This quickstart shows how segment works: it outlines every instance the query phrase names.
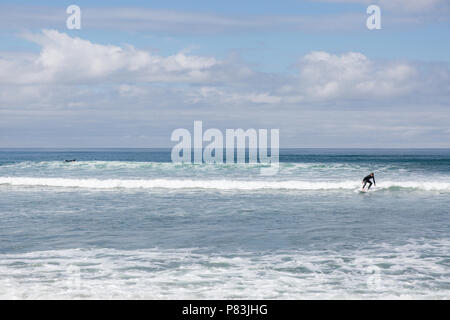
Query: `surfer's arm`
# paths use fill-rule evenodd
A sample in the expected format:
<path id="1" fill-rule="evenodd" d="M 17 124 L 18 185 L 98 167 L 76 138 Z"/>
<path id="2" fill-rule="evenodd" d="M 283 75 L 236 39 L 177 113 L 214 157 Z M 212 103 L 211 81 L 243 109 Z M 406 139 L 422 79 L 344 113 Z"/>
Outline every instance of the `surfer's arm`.
<path id="1" fill-rule="evenodd" d="M 373 177 L 374 186 L 376 186 L 375 178 Z"/>

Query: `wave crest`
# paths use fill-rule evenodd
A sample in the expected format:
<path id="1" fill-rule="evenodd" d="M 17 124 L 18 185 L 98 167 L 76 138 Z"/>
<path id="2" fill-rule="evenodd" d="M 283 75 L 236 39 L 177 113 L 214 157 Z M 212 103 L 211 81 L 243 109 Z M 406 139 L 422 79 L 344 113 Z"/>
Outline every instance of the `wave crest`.
<path id="1" fill-rule="evenodd" d="M 179 179 L 90 179 L 48 178 L 22 177 L 0 177 L 0 185 L 23 186 L 39 186 L 52 187 L 75 188 L 104 189 L 152 189 L 156 188 L 173 189 L 206 189 L 229 190 L 262 190 L 266 189 L 275 190 L 350 190 L 361 187 L 361 183 L 357 181 L 330 182 L 289 180 L 283 181 L 278 181 L 256 180 L 251 181 L 237 180 L 201 180 Z M 430 191 L 450 191 L 450 183 L 435 181 L 387 181 L 377 184 L 376 190 L 383 190 L 408 189 Z"/>

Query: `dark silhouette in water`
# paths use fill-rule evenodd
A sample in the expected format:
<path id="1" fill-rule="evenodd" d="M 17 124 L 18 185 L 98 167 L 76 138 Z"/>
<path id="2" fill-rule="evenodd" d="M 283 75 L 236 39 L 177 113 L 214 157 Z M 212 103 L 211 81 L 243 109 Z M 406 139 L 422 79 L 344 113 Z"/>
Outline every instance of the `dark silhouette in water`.
<path id="1" fill-rule="evenodd" d="M 76 159 L 71 159 L 73 160 L 65 160 L 64 162 L 68 163 L 69 162 L 76 162 Z"/>
<path id="2" fill-rule="evenodd" d="M 374 175 L 374 173 L 369 174 L 371 175 L 366 176 L 363 180 L 363 185 L 362 189 L 364 189 L 367 183 L 368 184 L 369 184 L 367 191 L 368 190 L 371 188 L 372 184 L 372 182 L 369 180 L 373 180 L 373 183 L 376 186 Z"/>

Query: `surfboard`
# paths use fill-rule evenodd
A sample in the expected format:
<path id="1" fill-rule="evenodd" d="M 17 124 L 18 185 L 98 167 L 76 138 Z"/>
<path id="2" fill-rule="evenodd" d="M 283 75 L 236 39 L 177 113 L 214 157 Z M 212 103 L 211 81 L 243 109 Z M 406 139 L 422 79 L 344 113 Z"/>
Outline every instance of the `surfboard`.
<path id="1" fill-rule="evenodd" d="M 370 193 L 375 191 L 378 189 L 375 187 L 371 187 L 373 188 L 366 190 L 368 189 L 364 189 L 360 188 L 355 191 L 358 191 L 360 193 Z"/>

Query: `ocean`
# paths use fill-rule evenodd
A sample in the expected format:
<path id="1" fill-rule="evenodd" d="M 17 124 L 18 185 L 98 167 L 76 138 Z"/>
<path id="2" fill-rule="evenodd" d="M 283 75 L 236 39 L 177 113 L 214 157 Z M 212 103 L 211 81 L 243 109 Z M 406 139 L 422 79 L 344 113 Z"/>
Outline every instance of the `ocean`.
<path id="1" fill-rule="evenodd" d="M 450 299 L 450 149 L 281 149 L 279 172 L 269 176 L 260 175 L 262 164 L 179 164 L 170 162 L 170 149 L 98 149 L 76 150 L 0 149 L 0 299 Z M 374 171 L 377 185 L 371 192 L 359 193 L 362 178 Z M 67 164 L 64 159 L 78 159 Z"/>

